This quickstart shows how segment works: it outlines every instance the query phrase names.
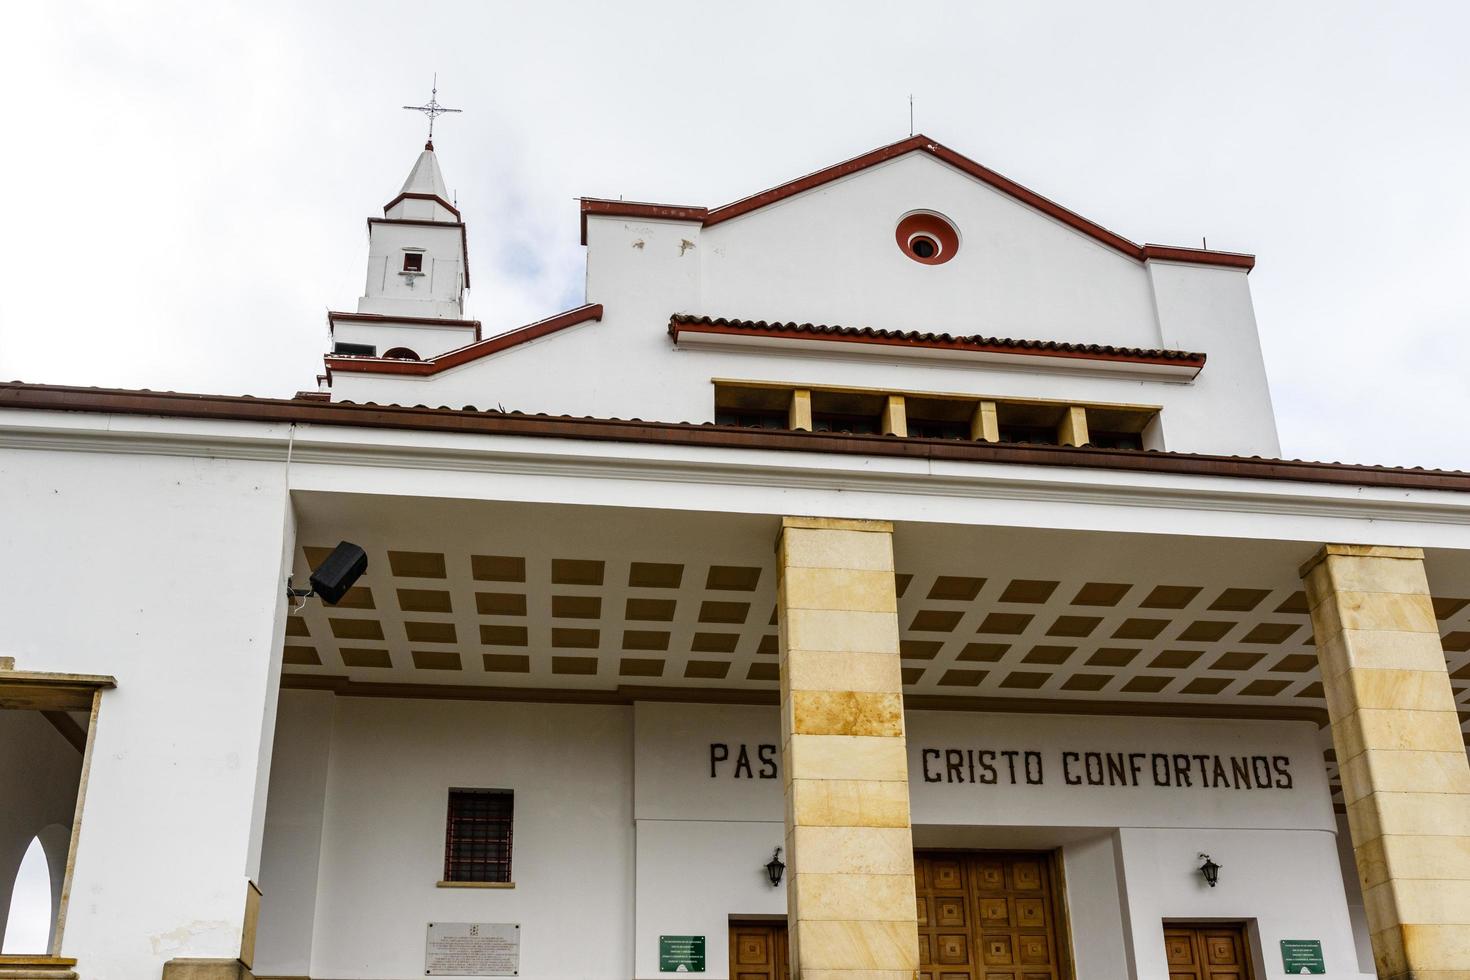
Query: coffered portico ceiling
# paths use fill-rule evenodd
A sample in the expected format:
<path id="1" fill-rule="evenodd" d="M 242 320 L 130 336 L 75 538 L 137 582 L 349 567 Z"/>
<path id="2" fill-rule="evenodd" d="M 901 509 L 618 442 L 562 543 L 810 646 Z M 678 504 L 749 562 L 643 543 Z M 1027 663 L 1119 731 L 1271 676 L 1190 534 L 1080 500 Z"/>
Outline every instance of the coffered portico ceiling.
<path id="1" fill-rule="evenodd" d="M 298 493 L 297 581 L 340 539 L 367 548 L 371 568 L 347 599 L 335 609 L 310 600 L 288 623 L 285 670 L 294 685 L 354 688 L 360 693 L 411 693 L 403 684 L 515 690 L 523 696 L 624 700 L 641 696 L 774 700 L 779 686 L 773 518 L 701 513 Z M 1296 569 L 1315 550 L 1312 544 L 1144 534 L 1112 534 L 899 523 L 894 536 L 905 691 L 914 704 L 957 707 L 1054 705 L 1051 710 L 1155 711 L 1326 718 L 1307 611 Z M 1429 568 L 1446 655 L 1463 722 L 1470 726 L 1470 568 L 1460 553 L 1430 556 Z"/>

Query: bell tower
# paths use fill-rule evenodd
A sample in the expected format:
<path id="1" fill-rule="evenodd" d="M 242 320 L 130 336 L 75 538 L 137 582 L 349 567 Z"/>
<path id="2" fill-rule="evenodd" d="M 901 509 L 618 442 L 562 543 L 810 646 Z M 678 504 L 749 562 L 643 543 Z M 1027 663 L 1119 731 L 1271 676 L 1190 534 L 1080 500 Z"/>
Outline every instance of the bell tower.
<path id="1" fill-rule="evenodd" d="M 437 104 L 437 88 L 427 105 L 403 107 L 424 112 L 430 119 L 429 137 L 397 195 L 383 207 L 383 216 L 368 218 L 368 258 L 365 288 L 354 313 L 330 312 L 331 356 L 416 361 L 425 360 L 480 340 L 480 323 L 464 318 L 464 292 L 470 287 L 466 228 L 457 205 L 451 201 L 434 148 L 432 137 L 433 120 L 442 113 L 460 111 Z M 330 386 L 330 373 L 322 378 Z"/>
<path id="2" fill-rule="evenodd" d="M 367 314 L 451 318 L 463 317 L 463 293 L 469 286 L 465 229 L 460 212 L 450 201 L 432 142 L 426 143 L 398 194 L 383 207 L 383 218 L 369 218 L 369 257 L 365 291 L 356 311 Z"/>

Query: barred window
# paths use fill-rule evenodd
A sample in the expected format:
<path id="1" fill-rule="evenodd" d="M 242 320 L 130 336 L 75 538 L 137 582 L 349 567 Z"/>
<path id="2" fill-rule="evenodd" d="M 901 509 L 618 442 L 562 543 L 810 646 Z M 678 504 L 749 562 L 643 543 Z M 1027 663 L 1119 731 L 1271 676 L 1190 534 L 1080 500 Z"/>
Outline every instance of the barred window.
<path id="1" fill-rule="evenodd" d="M 444 880 L 451 882 L 511 882 L 512 829 L 514 804 L 513 790 L 451 788 L 449 792 L 446 834 Z"/>

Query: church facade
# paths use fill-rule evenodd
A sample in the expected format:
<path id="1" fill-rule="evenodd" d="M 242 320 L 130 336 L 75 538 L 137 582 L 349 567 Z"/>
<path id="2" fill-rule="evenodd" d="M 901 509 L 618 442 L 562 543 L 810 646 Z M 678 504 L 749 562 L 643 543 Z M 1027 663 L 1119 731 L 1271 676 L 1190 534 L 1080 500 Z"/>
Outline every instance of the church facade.
<path id="1" fill-rule="evenodd" d="M 49 947 L 0 955 L 0 977 L 375 980 L 430 976 L 751 980 L 1252 980 L 1301 975 L 1400 979 L 1470 977 L 1470 474 L 1281 459 L 1249 286 L 1252 255 L 1135 243 L 920 135 L 729 204 L 711 207 L 581 199 L 586 303 L 494 336 L 465 314 L 470 272 L 465 226 L 430 143 L 369 230 L 365 290 L 354 309 L 328 313 L 329 345 L 317 386 L 292 400 L 0 384 L 0 611 L 0 911 L 28 844 L 44 847 L 54 882 Z"/>

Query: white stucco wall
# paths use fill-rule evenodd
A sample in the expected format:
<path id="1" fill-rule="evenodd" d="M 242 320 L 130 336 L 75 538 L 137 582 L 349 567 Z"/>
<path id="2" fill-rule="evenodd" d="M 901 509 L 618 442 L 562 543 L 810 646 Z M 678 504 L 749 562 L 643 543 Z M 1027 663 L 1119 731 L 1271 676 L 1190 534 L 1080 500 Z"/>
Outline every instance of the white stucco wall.
<path id="1" fill-rule="evenodd" d="M 262 976 L 308 976 L 310 971 L 331 735 L 337 698 L 326 692 L 282 691 L 278 708 L 259 887 L 262 893 L 254 972 Z"/>
<path id="2" fill-rule="evenodd" d="M 1337 819 L 1337 849 L 1348 906 L 1349 917 L 1355 941 L 1359 968 L 1363 973 L 1374 974 L 1375 965 L 1371 941 L 1371 932 L 1367 919 L 1364 899 L 1348 821 L 1346 814 L 1338 814 Z"/>
<path id="3" fill-rule="evenodd" d="M 1125 878 L 1129 924 L 1127 935 L 1139 980 L 1165 980 L 1168 974 L 1160 923 L 1166 920 L 1195 921 L 1216 919 L 1247 920 L 1259 980 L 1285 977 L 1279 946 L 1281 939 L 1320 939 L 1328 976 L 1371 977 L 1360 973 L 1356 948 L 1341 888 L 1334 833 L 1314 830 L 1270 830 L 1125 828 L 1119 831 L 1122 874 Z M 1197 870 L 1199 852 L 1207 853 L 1222 866 L 1217 887 L 1208 888 Z"/>
<path id="4" fill-rule="evenodd" d="M 1316 726 L 1309 722 L 1244 722 L 1231 720 L 1021 715 L 976 712 L 914 711 L 907 716 L 912 818 L 915 826 L 988 825 L 1018 827 L 1222 827 L 1335 831 L 1326 775 L 1316 742 Z M 1128 783 L 1115 785 L 1103 758 L 1095 770 L 1103 784 L 1092 785 L 1088 775 L 1088 752 L 1124 759 Z M 1266 773 L 1267 787 L 1236 780 L 1231 760 L 1249 757 Z M 1199 753 L 1207 754 L 1211 786 L 1201 785 Z M 1215 785 L 1214 758 L 1220 757 L 1226 770 L 1226 785 Z M 950 752 L 964 753 L 957 777 L 947 767 Z M 996 779 L 987 785 L 982 752 L 989 752 Z M 1028 786 L 1027 768 L 1041 781 Z M 977 752 L 975 770 L 970 767 L 969 750 Z M 1017 782 L 1011 782 L 1011 758 L 1013 752 Z M 1028 767 L 1025 753 L 1033 753 L 1034 764 Z M 1188 778 L 1177 778 L 1181 764 Z"/>
<path id="5" fill-rule="evenodd" d="M 706 937 L 706 978 L 728 977 L 729 953 L 728 923 L 731 918 L 785 917 L 787 910 L 786 881 L 773 889 L 764 866 L 783 839 L 784 825 L 779 821 L 718 820 L 638 820 L 637 825 L 638 862 L 634 978 L 668 977 L 659 972 L 659 936 L 664 935 L 702 935 Z"/>
<path id="6" fill-rule="evenodd" d="M 62 953 L 79 959 L 89 980 L 125 980 L 158 975 L 163 961 L 176 956 L 233 957 L 239 953 L 247 880 L 254 875 L 251 852 L 262 814 L 254 806 L 268 761 L 280 657 L 276 616 L 284 610 L 282 554 L 292 544 L 283 468 L 279 463 L 107 452 L 7 449 L 0 452 L 0 513 L 18 519 L 0 520 L 0 655 L 15 656 L 19 669 L 115 675 L 118 688 L 103 694 Z"/>
<path id="7" fill-rule="evenodd" d="M 1117 833 L 1111 832 L 1068 843 L 1062 847 L 1062 861 L 1067 893 L 1067 907 L 1076 975 L 1084 980 L 1131 976 L 1124 925 L 1124 896 L 1117 870 Z"/>
<path id="8" fill-rule="evenodd" d="M 1165 980 L 1162 930 L 1165 919 L 1248 919 L 1265 977 L 1280 975 L 1280 938 L 1318 938 L 1330 950 L 1329 967 L 1356 977 L 1356 954 L 1335 849 L 1335 827 L 1314 726 L 1310 723 L 915 711 L 907 713 L 911 806 L 916 847 L 1060 850 L 1079 977 Z M 726 977 L 729 916 L 764 912 L 756 875 L 782 825 L 781 781 L 761 778 L 758 745 L 779 741 L 777 708 L 641 703 L 635 707 L 639 889 L 636 977 L 654 977 L 659 934 L 707 935 L 710 978 Z M 945 750 L 1017 752 L 1018 782 L 1011 785 L 1005 756 L 995 758 L 997 782 L 971 782 L 968 755 L 960 770 L 964 781 L 924 781 L 925 750 Z M 1200 786 L 1195 754 L 1281 758 L 1268 787 Z M 1070 770 L 1083 784 L 1068 783 L 1061 752 L 1140 753 L 1143 757 L 1138 785 L 1086 785 L 1085 761 Z M 1197 870 L 1200 850 L 1227 866 L 1218 889 L 1206 889 Z M 1169 754 L 1170 784 L 1157 786 L 1151 774 L 1154 753 Z M 668 873 L 687 866 L 701 843 L 709 847 L 698 876 Z M 1025 784 L 1025 751 L 1038 753 L 1041 783 Z M 1174 755 L 1187 756 L 1191 785 L 1178 786 Z M 711 742 L 729 747 L 711 778 Z M 736 775 L 741 744 L 752 759 L 750 775 Z M 768 909 L 779 914 L 782 904 L 770 893 Z M 669 876 L 646 880 L 645 871 Z"/>
<path id="9" fill-rule="evenodd" d="M 457 317 L 462 315 L 462 293 L 465 277 L 461 226 L 455 225 L 436 225 L 378 220 L 369 223 L 369 254 L 364 296 L 359 300 L 357 312 L 378 314 Z M 421 276 L 402 275 L 404 249 L 424 250 Z"/>
<path id="10" fill-rule="evenodd" d="M 326 794 L 310 976 L 349 980 L 422 975 L 426 924 L 432 921 L 521 923 L 521 978 L 626 978 L 632 974 L 633 845 L 631 711 L 625 707 L 343 698 L 336 705 Z M 437 888 L 443 869 L 447 792 L 450 787 L 514 789 L 513 889 Z"/>
<path id="11" fill-rule="evenodd" d="M 1247 277 L 1236 270 L 1151 260 L 1147 265 L 1164 348 L 1207 352 L 1207 365 L 1192 385 L 1192 397 L 1176 400 L 1162 421 L 1167 439 L 1174 433 L 1173 448 L 1192 449 L 1196 433 L 1210 433 L 1209 442 L 1198 451 L 1280 456 L 1280 449 L 1262 350 Z M 1216 445 L 1235 448 L 1207 448 Z"/>
<path id="12" fill-rule="evenodd" d="M 921 710 L 906 712 L 912 823 L 916 828 L 981 826 L 1082 828 L 1223 826 L 1236 828 L 1305 829 L 1334 833 L 1336 828 L 1314 724 L 1307 722 L 1244 722 L 1235 720 L 1113 717 Z M 780 744 L 776 707 L 637 704 L 638 819 L 784 820 L 780 774 L 764 780 L 757 757 L 759 744 Z M 1091 751 L 1136 758 L 1126 784 L 1090 784 L 1085 754 Z M 1267 787 L 1241 785 L 1229 774 L 1231 757 L 1283 760 L 1266 773 Z M 1225 759 L 1226 785 L 1201 785 L 1198 753 Z M 716 764 L 711 777 L 711 742 L 730 746 L 731 759 Z M 750 749 L 752 775 L 736 774 L 740 744 Z M 946 764 L 952 751 L 961 754 L 953 776 Z M 1178 763 L 1188 768 L 1187 786 L 1176 778 Z M 1154 776 L 1157 761 L 1169 762 L 1161 781 Z M 985 751 L 994 771 L 987 777 Z M 1008 755 L 1014 755 L 1014 783 Z M 1068 763 L 1062 753 L 1079 756 Z"/>
<path id="13" fill-rule="evenodd" d="M 775 709 L 738 706 L 643 703 L 635 704 L 635 816 L 638 828 L 638 897 L 635 928 L 635 978 L 658 978 L 659 935 L 705 935 L 708 978 L 729 976 L 728 921 L 733 916 L 786 915 L 786 882 L 773 889 L 764 868 L 775 848 L 784 844 L 784 797 L 778 768 L 780 738 Z M 728 760 L 714 764 L 722 775 L 711 779 L 711 740 L 730 747 Z M 741 745 L 747 747 L 751 778 L 735 778 Z"/>
<path id="14" fill-rule="evenodd" d="M 714 419 L 711 378 L 1163 406 L 1159 446 L 1184 451 L 1271 455 L 1279 452 L 1246 274 L 1238 270 L 1136 261 L 923 154 L 914 153 L 704 230 L 697 223 L 600 216 L 587 217 L 587 301 L 605 304 L 604 318 L 425 379 L 336 372 L 332 389 L 338 400 L 492 406 L 529 412 L 696 422 Z M 669 315 L 676 312 L 756 319 L 1202 351 L 1210 358 L 1196 382 L 1144 381 L 977 364 L 852 356 L 823 343 L 795 353 L 675 349 L 667 333 Z M 915 263 L 899 251 L 892 232 L 901 215 L 917 209 L 943 212 L 957 225 L 963 242 L 953 261 L 935 267 Z M 658 377 L 658 385 L 628 384 L 630 378 Z"/>
<path id="15" fill-rule="evenodd" d="M 170 956 L 234 956 L 267 773 L 281 617 L 281 559 L 294 542 L 283 464 L 239 458 L 286 442 L 283 427 L 76 414 L 7 412 L 2 419 L 37 424 L 7 429 L 43 441 L 93 439 L 75 453 L 9 449 L 0 459 L 0 513 L 25 517 L 0 524 L 0 611 L 6 624 L 0 654 L 17 657 L 21 668 L 113 673 L 120 686 L 105 695 L 65 953 L 79 956 L 97 978 L 149 975 Z M 770 509 L 772 487 L 735 488 L 684 482 L 675 496 L 656 485 L 603 477 L 448 473 L 415 465 L 393 468 L 388 454 L 374 455 L 373 466 L 343 465 L 319 451 L 314 463 L 298 457 L 291 476 L 308 486 L 418 494 L 551 497 L 576 492 L 581 502 L 632 502 L 688 507 L 727 503 L 733 512 L 757 494 Z M 632 924 L 634 857 L 632 802 L 624 816 L 595 826 L 620 826 L 621 843 L 609 837 L 595 854 L 601 864 L 594 881 L 600 904 L 624 918 L 609 926 L 626 976 L 648 945 Z M 551 453 L 536 441 L 319 428 L 318 441 L 475 450 L 487 457 L 514 449 Z M 499 730 L 466 741 L 462 732 L 485 728 L 479 722 L 449 730 L 433 720 L 426 726 L 450 760 L 491 758 Z M 764 828 L 750 827 L 740 846 L 720 855 L 721 873 L 749 884 L 752 853 L 757 868 L 769 855 Z M 481 907 L 454 905 L 467 900 L 428 890 L 406 960 L 422 955 L 422 922 L 449 912 L 474 919 Z M 388 934 L 371 919 L 364 925 L 342 922 L 333 949 L 347 959 L 358 939 L 402 945 L 407 934 Z M 593 784 L 612 801 L 627 793 L 630 764 L 599 755 Z M 337 855 L 337 907 L 351 907 L 342 896 L 378 899 L 347 859 Z M 677 828 L 651 827 L 637 863 L 679 853 Z M 538 917 L 571 885 L 559 876 L 544 889 L 512 895 Z M 518 707 L 522 720 L 581 710 L 621 712 L 622 752 L 631 755 L 631 710 Z M 186 431 L 219 435 L 218 450 L 174 457 L 172 438 Z M 774 808 L 740 813 L 733 802 L 714 819 L 780 826 L 778 792 Z M 724 896 L 708 895 L 706 906 L 754 913 L 756 895 L 732 886 Z M 513 773 L 538 740 L 554 738 L 530 722 L 505 767 Z M 639 798 L 639 820 L 695 821 L 676 809 L 657 813 L 657 797 Z M 1183 827 L 1238 827 L 1229 811 L 1190 814 Z M 976 498 L 924 511 L 944 518 L 992 505 Z M 990 826 L 998 812 L 957 813 L 955 826 Z M 825 512 L 837 497 L 806 493 L 812 512 Z M 402 772 L 418 772 L 422 760 L 403 756 L 394 763 Z M 373 779 L 376 760 L 363 754 L 353 764 Z M 562 439 L 553 451 L 585 454 L 587 447 Z M 976 715 L 955 736 L 981 738 Z M 935 820 L 924 801 L 916 794 L 915 819 Z M 1292 516 L 1295 534 L 1314 535 L 1316 526 Z M 591 840 L 588 824 L 567 818 L 579 839 Z M 1006 715 L 1000 733 L 1013 738 L 1021 723 Z M 441 803 L 429 835 L 442 842 Z M 432 720 L 451 716 L 437 703 L 424 709 Z M 642 449 L 598 446 L 609 457 Z M 1303 826 L 1288 814 L 1288 821 L 1261 825 L 1287 829 Z M 1282 867 L 1290 868 L 1296 849 L 1282 847 Z M 915 748 L 926 730 L 915 713 Z M 479 705 L 488 717 L 509 718 L 506 712 Z M 1303 875 L 1319 881 L 1316 865 L 1302 865 Z M 162 447 L 124 455 L 134 444 Z M 780 911 L 778 893 L 768 892 L 770 908 Z M 1258 531 L 1270 515 L 1251 514 Z M 723 936 L 723 918 L 708 933 Z"/>
<path id="16" fill-rule="evenodd" d="M 1158 346 L 1159 335 L 1143 265 L 926 154 L 915 152 L 709 228 L 699 239 L 702 313 L 718 316 L 787 320 L 1146 347 Z M 953 260 L 934 267 L 914 262 L 899 251 L 893 233 L 901 216 L 918 209 L 945 215 L 960 233 L 960 246 Z"/>

